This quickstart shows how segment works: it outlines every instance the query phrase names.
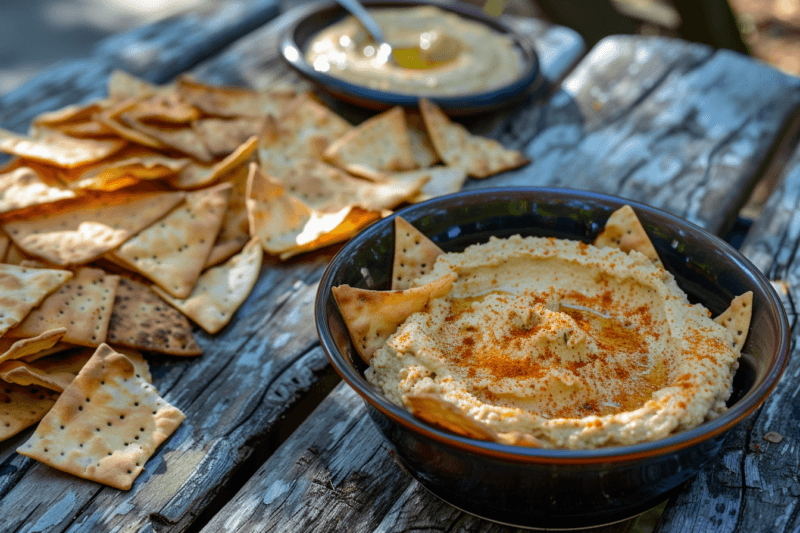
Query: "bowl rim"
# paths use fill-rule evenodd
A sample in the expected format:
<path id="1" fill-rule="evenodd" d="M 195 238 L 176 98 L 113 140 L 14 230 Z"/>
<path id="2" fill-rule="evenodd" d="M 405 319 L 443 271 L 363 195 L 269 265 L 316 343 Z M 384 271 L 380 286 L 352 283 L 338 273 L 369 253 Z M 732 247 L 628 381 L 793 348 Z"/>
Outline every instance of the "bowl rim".
<path id="1" fill-rule="evenodd" d="M 451 115 L 465 115 L 483 112 L 508 105 L 509 101 L 540 90 L 546 85 L 533 39 L 523 33 L 518 32 L 498 18 L 491 17 L 473 6 L 461 3 L 451 3 L 441 0 L 363 0 L 364 7 L 371 8 L 432 5 L 467 18 L 479 21 L 500 33 L 509 35 L 523 54 L 523 68 L 517 77 L 508 83 L 485 90 L 449 96 L 407 94 L 374 89 L 317 71 L 305 60 L 302 46 L 296 41 L 296 32 L 324 11 L 338 11 L 345 17 L 346 11 L 336 2 L 324 0 L 320 2 L 294 8 L 291 18 L 279 39 L 279 48 L 283 60 L 305 77 L 324 87 L 327 92 L 339 98 L 362 107 L 375 108 L 386 108 L 397 105 L 408 108 L 416 108 L 421 97 L 436 103 L 442 110 Z"/>
<path id="2" fill-rule="evenodd" d="M 776 385 L 787 363 L 790 343 L 788 318 L 778 295 L 764 274 L 742 254 L 723 240 L 693 223 L 666 211 L 631 200 L 607 194 L 575 189 L 543 187 L 499 187 L 493 188 L 464 190 L 407 207 L 392 214 L 363 230 L 340 249 L 330 261 L 321 278 L 315 298 L 315 322 L 321 344 L 336 372 L 370 405 L 392 420 L 409 430 L 437 442 L 480 455 L 521 463 L 572 464 L 593 464 L 623 462 L 672 453 L 714 437 L 730 429 L 746 417 L 764 402 Z M 398 216 L 456 197 L 464 198 L 497 194 L 516 195 L 533 194 L 569 196 L 573 199 L 593 200 L 630 205 L 636 211 L 663 218 L 702 235 L 731 255 L 737 264 L 755 278 L 769 301 L 760 303 L 776 309 L 779 320 L 778 329 L 780 335 L 777 358 L 767 371 L 762 382 L 752 389 L 725 413 L 690 430 L 653 441 L 621 446 L 607 447 L 584 450 L 534 448 L 479 440 L 461 436 L 433 427 L 392 403 L 370 385 L 358 371 L 349 365 L 335 344 L 327 320 L 326 304 L 331 295 L 332 279 L 339 264 L 352 248 L 357 247 Z"/>

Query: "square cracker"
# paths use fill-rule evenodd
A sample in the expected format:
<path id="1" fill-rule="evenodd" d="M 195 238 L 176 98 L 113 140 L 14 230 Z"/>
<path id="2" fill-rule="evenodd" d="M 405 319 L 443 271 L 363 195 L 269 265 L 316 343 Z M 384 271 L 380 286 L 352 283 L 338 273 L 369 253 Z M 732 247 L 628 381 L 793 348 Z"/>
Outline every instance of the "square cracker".
<path id="1" fill-rule="evenodd" d="M 60 470 L 122 490 L 128 490 L 158 446 L 171 435 L 184 419 L 184 414 L 161 398 L 154 387 L 138 376 L 133 362 L 104 343 L 97 350 L 41 422 L 30 439 L 17 450 L 20 454 L 30 457 Z"/>
<path id="2" fill-rule="evenodd" d="M 65 342 L 93 347 L 105 342 L 108 325 L 120 276 L 108 275 L 101 269 L 84 267 L 78 269 L 72 279 L 64 283 L 56 292 L 49 296 L 17 326 L 6 333 L 9 338 L 27 338 L 36 336 L 53 329 L 63 327 L 67 328 L 67 332 L 62 339 Z"/>
<path id="3" fill-rule="evenodd" d="M 54 404 L 59 395 L 57 392 L 36 386 L 22 386 L 8 383 L 0 382 L 0 440 L 4 440 L 9 438 L 42 419 Z"/>
<path id="4" fill-rule="evenodd" d="M 0 335 L 5 334 L 8 329 L 18 324 L 27 316 L 29 312 L 66 281 L 73 277 L 73 273 L 65 270 L 28 268 L 15 265 L 5 264 L 0 264 L 0 328 Z"/>
<path id="5" fill-rule="evenodd" d="M 231 184 L 224 183 L 211 188 L 188 193 L 184 202 L 154 224 L 146 228 L 106 255 L 109 259 L 133 270 L 153 281 L 176 298 L 186 298 L 191 292 L 204 266 L 220 228 L 232 189 Z"/>
<path id="6" fill-rule="evenodd" d="M 87 263 L 121 244 L 132 236 L 164 215 L 184 199 L 185 192 L 156 192 L 136 194 L 121 192 L 90 195 L 58 210 L 43 213 L 34 218 L 14 221 L 6 224 L 3 228 L 15 243 L 27 253 L 41 257 L 54 264 L 69 265 Z"/>

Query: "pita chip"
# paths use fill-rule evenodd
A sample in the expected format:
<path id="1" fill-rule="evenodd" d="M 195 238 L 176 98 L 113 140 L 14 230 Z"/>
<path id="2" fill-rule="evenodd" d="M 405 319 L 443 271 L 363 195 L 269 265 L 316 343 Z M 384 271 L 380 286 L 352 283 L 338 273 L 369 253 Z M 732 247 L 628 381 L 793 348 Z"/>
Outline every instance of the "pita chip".
<path id="1" fill-rule="evenodd" d="M 158 87 L 151 84 L 128 73 L 120 70 L 114 70 L 109 77 L 108 86 L 108 94 L 111 99 L 116 100 L 124 100 L 132 98 L 140 98 L 152 95 L 158 91 Z"/>
<path id="2" fill-rule="evenodd" d="M 250 239 L 248 218 L 246 205 L 247 183 L 249 169 L 248 165 L 240 165 L 234 171 L 227 174 L 224 181 L 233 185 L 227 209 L 215 243 L 206 262 L 206 268 L 220 263 L 241 250 Z"/>
<path id="3" fill-rule="evenodd" d="M 634 250 L 643 254 L 660 267 L 661 262 L 655 249 L 634 211 L 628 204 L 613 212 L 607 221 L 603 230 L 595 239 L 593 243 L 597 248 L 612 247 L 617 248 L 627 253 Z"/>
<path id="4" fill-rule="evenodd" d="M 0 263 L 4 263 L 8 250 L 11 244 L 11 242 L 8 236 L 1 232 L 0 233 Z"/>
<path id="5" fill-rule="evenodd" d="M 145 285 L 131 278 L 121 277 L 108 327 L 107 339 L 110 344 L 179 356 L 194 356 L 202 353 L 192 334 L 192 327 L 187 318 L 177 310 L 166 303 Z"/>
<path id="6" fill-rule="evenodd" d="M 731 334 L 733 338 L 733 347 L 737 353 L 741 352 L 748 333 L 752 314 L 753 295 L 752 291 L 748 291 L 733 299 L 728 309 L 713 320 L 725 327 Z"/>
<path id="7" fill-rule="evenodd" d="M 38 360 L 34 363 L 13 360 L 0 363 L 0 378 L 6 382 L 26 386 L 30 385 L 42 387 L 57 392 L 61 392 L 68 387 L 92 355 L 92 351 L 81 350 Z"/>
<path id="8" fill-rule="evenodd" d="M 211 188 L 187 193 L 185 201 L 154 224 L 146 228 L 109 253 L 107 257 L 113 261 L 124 265 L 153 281 L 174 297 L 185 298 L 189 296 L 204 266 L 220 228 L 232 189 L 232 184 L 224 183 Z"/>
<path id="9" fill-rule="evenodd" d="M 53 130 L 45 130 L 35 138 L 28 138 L 0 128 L 0 151 L 63 168 L 70 168 L 99 161 L 111 155 L 124 147 L 126 142 L 122 140 L 112 139 L 102 140 L 70 137 Z"/>
<path id="10" fill-rule="evenodd" d="M 208 114 L 220 117 L 256 117 L 260 118 L 268 114 L 275 116 L 279 116 L 294 97 L 294 93 L 290 91 L 259 92 L 239 87 L 227 87 L 211 86 L 200 83 L 189 76 L 183 75 L 177 79 L 177 92 L 185 99 Z"/>
<path id="11" fill-rule="evenodd" d="M 436 197 L 454 193 L 459 191 L 462 187 L 467 177 L 467 173 L 462 169 L 443 166 L 434 166 L 434 167 L 397 173 L 386 173 L 385 178 L 400 183 L 409 181 L 415 183 L 421 179 L 426 179 L 419 193 L 408 201 L 415 203 L 421 202 Z"/>
<path id="12" fill-rule="evenodd" d="M 231 119 L 209 118 L 196 121 L 192 125 L 194 130 L 214 157 L 225 157 L 238 148 L 252 137 L 258 136 L 263 128 L 264 118 L 248 117 Z"/>
<path id="13" fill-rule="evenodd" d="M 493 139 L 473 135 L 462 125 L 451 121 L 435 104 L 425 99 L 420 99 L 420 108 L 424 122 L 433 145 L 443 161 L 450 167 L 462 168 L 471 176 L 475 178 L 483 178 L 507 170 L 523 166 L 531 161 L 519 151 L 508 149 Z"/>
<path id="14" fill-rule="evenodd" d="M 3 260 L 3 263 L 20 266 L 25 266 L 22 264 L 33 258 L 26 254 L 17 246 L 11 241 L 9 245 L 5 256 Z"/>
<path id="15" fill-rule="evenodd" d="M 381 219 L 383 215 L 381 212 L 364 210 L 358 207 L 354 207 L 348 211 L 344 219 L 332 230 L 322 233 L 313 240 L 296 245 L 286 249 L 279 253 L 280 260 L 285 260 L 297 255 L 326 247 L 327 246 L 348 240 L 356 235 L 363 229 L 375 221 Z"/>
<path id="16" fill-rule="evenodd" d="M 401 171 L 415 169 L 416 165 L 407 128 L 403 109 L 397 106 L 367 120 L 331 144 L 324 152 L 324 158 L 329 162 L 353 174 L 371 179 L 385 171 Z"/>
<path id="17" fill-rule="evenodd" d="M 186 166 L 176 178 L 171 181 L 171 185 L 177 188 L 184 189 L 193 189 L 205 186 L 210 184 L 237 170 L 240 166 L 245 165 L 254 153 L 258 145 L 258 137 L 252 137 L 247 140 L 221 161 L 209 166 L 192 163 Z"/>
<path id="18" fill-rule="evenodd" d="M 68 330 L 62 338 L 64 342 L 86 346 L 97 346 L 106 340 L 108 325 L 120 276 L 106 274 L 102 269 L 84 267 L 77 270 L 74 277 L 62 285 L 56 292 L 49 296 L 18 325 L 5 334 L 10 338 L 28 338 L 36 336 L 53 329 L 64 327 Z"/>
<path id="19" fill-rule="evenodd" d="M 157 286 L 152 289 L 161 297 L 211 334 L 218 332 L 230 321 L 234 313 L 245 300 L 254 287 L 259 275 L 263 257 L 263 252 L 257 239 L 252 239 L 241 252 L 223 264 L 206 270 L 201 276 L 189 297 L 185 299 L 174 298 Z"/>
<path id="20" fill-rule="evenodd" d="M 37 205 L 46 204 L 68 199 L 75 198 L 75 192 L 49 183 L 33 169 L 29 167 L 22 167 L 8 173 L 0 174 L 0 213 L 5 213 Z"/>
<path id="21" fill-rule="evenodd" d="M 395 239 L 394 259 L 392 273 L 392 290 L 403 290 L 411 287 L 411 282 L 414 278 L 425 274 L 432 270 L 437 257 L 445 252 L 404 219 L 398 216 L 394 219 Z"/>
<path id="22" fill-rule="evenodd" d="M 6 333 L 8 329 L 18 324 L 51 293 L 73 277 L 72 272 L 61 270 L 28 268 L 5 264 L 0 264 L 0 308 L 2 312 L 0 316 L 0 335 Z"/>
<path id="23" fill-rule="evenodd" d="M 382 346 L 386 341 L 409 316 L 424 309 L 432 299 L 444 296 L 449 292 L 456 277 L 453 273 L 423 286 L 397 291 L 376 291 L 351 287 L 347 285 L 334 287 L 332 291 L 357 352 L 367 364 L 376 350 Z"/>
<path id="24" fill-rule="evenodd" d="M 130 112 L 140 121 L 149 123 L 173 125 L 188 125 L 200 117 L 200 112 L 193 106 L 181 98 L 177 93 L 161 91 L 161 92 L 140 100 L 132 107 Z"/>
<path id="25" fill-rule="evenodd" d="M 37 355 L 56 346 L 66 333 L 67 329 L 62 327 L 46 331 L 35 337 L 17 340 L 4 337 L 0 339 L 0 350 L 3 350 L 0 356 L 0 363 L 7 361 L 19 359 L 23 359 L 27 360 L 28 357 Z"/>
<path id="26" fill-rule="evenodd" d="M 0 440 L 5 440 L 41 420 L 54 404 L 59 395 L 57 392 L 35 386 L 23 386 L 0 382 Z"/>
<path id="27" fill-rule="evenodd" d="M 136 373 L 133 363 L 124 355 L 103 344 L 97 350 L 41 422 L 30 439 L 16 451 L 63 471 L 122 490 L 128 490 L 158 446 L 172 434 L 185 418 L 184 414 L 161 398 L 154 387 Z"/>
<path id="28" fill-rule="evenodd" d="M 85 197 L 82 201 L 69 204 L 58 211 L 46 212 L 32 219 L 12 221 L 2 228 L 24 252 L 40 257 L 54 264 L 61 265 L 81 264 L 91 261 L 122 243 L 161 217 L 184 199 L 185 192 L 158 192 L 135 194 L 120 192 Z"/>
<path id="29" fill-rule="evenodd" d="M 69 189 L 86 189 L 104 191 L 112 191 L 140 181 L 167 178 L 178 175 L 190 162 L 190 158 L 176 158 L 143 149 L 138 148 L 134 150 L 119 152 L 124 156 L 119 158 L 115 157 L 98 165 L 94 165 L 75 175 L 73 182 L 69 184 Z"/>
<path id="30" fill-rule="evenodd" d="M 189 155 L 202 162 L 210 162 L 214 159 L 211 154 L 193 129 L 187 126 L 168 127 L 163 125 L 158 127 L 143 123 L 132 111 L 125 111 L 120 116 L 121 121 L 130 128 L 158 141 L 164 145 L 185 154 Z"/>
<path id="31" fill-rule="evenodd" d="M 33 120 L 33 124 L 47 126 L 60 126 L 64 124 L 85 122 L 92 119 L 95 114 L 102 111 L 107 104 L 101 101 L 86 104 L 70 105 L 57 110 L 40 114 Z"/>

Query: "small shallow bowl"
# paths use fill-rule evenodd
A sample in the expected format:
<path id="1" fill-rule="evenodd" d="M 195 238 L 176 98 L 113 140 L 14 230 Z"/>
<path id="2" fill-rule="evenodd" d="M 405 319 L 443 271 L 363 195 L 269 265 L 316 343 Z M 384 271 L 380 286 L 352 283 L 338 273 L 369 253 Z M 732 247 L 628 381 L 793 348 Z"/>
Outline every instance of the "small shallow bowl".
<path id="1" fill-rule="evenodd" d="M 657 209 L 619 198 L 577 190 L 536 188 L 501 188 L 461 192 L 409 207 L 365 229 L 338 252 L 324 274 L 318 290 L 315 313 L 320 340 L 338 374 L 364 398 L 368 412 L 408 472 L 435 495 L 468 512 L 490 520 L 525 527 L 548 528 L 580 528 L 629 519 L 661 502 L 719 453 L 727 432 L 763 402 L 774 386 L 785 366 L 789 345 L 789 325 L 778 295 L 757 268 L 728 244 L 691 223 Z M 372 289 L 389 289 L 394 241 L 393 216 L 402 216 L 446 251 L 460 251 L 470 244 L 486 242 L 491 235 L 505 237 L 515 234 L 566 238 L 592 242 L 612 212 L 626 203 L 633 206 L 665 265 L 692 300 L 702 303 L 716 315 L 726 309 L 733 297 L 751 289 L 754 294 L 753 316 L 740 367 L 736 374 L 730 408 L 725 414 L 696 428 L 655 442 L 590 450 L 557 450 L 519 447 L 461 437 L 426 424 L 390 402 L 369 385 L 362 374 L 366 367 L 358 357 L 330 290 L 342 284 Z"/>
<path id="2" fill-rule="evenodd" d="M 304 59 L 309 41 L 322 30 L 349 14 L 334 1 L 295 8 L 279 42 L 283 58 L 301 74 L 320 86 L 322 90 L 345 102 L 370 109 L 379 110 L 398 105 L 410 108 L 417 108 L 419 96 L 379 90 L 348 82 L 316 70 Z M 494 110 L 530 95 L 544 90 L 545 84 L 533 42 L 528 36 L 518 33 L 502 22 L 469 5 L 431 1 L 363 1 L 367 8 L 384 8 L 413 7 L 421 5 L 434 5 L 442 9 L 482 23 L 511 38 L 519 55 L 521 67 L 517 78 L 502 86 L 482 91 L 453 96 L 429 96 L 446 114 L 461 116 Z"/>

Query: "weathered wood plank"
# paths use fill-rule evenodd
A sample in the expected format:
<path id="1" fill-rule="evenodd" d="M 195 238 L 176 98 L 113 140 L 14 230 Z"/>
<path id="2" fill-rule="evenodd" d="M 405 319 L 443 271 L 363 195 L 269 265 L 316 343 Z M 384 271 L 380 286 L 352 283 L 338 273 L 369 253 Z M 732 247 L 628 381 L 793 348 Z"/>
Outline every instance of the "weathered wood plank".
<path id="1" fill-rule="evenodd" d="M 773 532 L 796 531 L 800 524 L 800 481 L 797 476 L 800 469 L 800 430 L 797 398 L 800 391 L 800 354 L 797 347 L 800 334 L 797 327 L 798 297 L 800 293 L 800 266 L 798 250 L 800 246 L 800 149 L 789 163 L 785 174 L 740 248 L 779 288 L 792 327 L 792 350 L 786 370 L 777 386 L 764 405 L 734 429 L 728 437 L 721 457 L 699 475 L 667 506 L 657 531 L 682 531 L 692 527 L 716 532 L 753 531 Z M 772 431 L 783 437 L 779 442 L 768 441 L 764 437 Z"/>
<path id="2" fill-rule="evenodd" d="M 97 45 L 91 58 L 63 62 L 11 92 L 0 96 L 0 127 L 24 133 L 31 120 L 38 114 L 105 96 L 108 77 L 114 69 L 122 69 L 155 83 L 166 83 L 179 73 L 190 69 L 200 62 L 220 52 L 223 48 L 277 16 L 279 12 L 279 0 L 236 0 L 216 5 L 204 10 L 196 10 L 187 15 L 172 17 L 104 40 Z"/>
<path id="3" fill-rule="evenodd" d="M 738 54 L 676 40 L 630 36 L 612 36 L 601 41 L 575 69 L 545 106 L 523 108 L 493 132 L 503 143 L 524 148 L 535 163 L 493 179 L 494 185 L 553 185 L 606 192 L 661 207 L 719 234 L 728 228 L 775 149 L 775 144 L 800 104 L 800 81 Z M 471 181 L 466 188 L 483 187 L 483 183 Z"/>

